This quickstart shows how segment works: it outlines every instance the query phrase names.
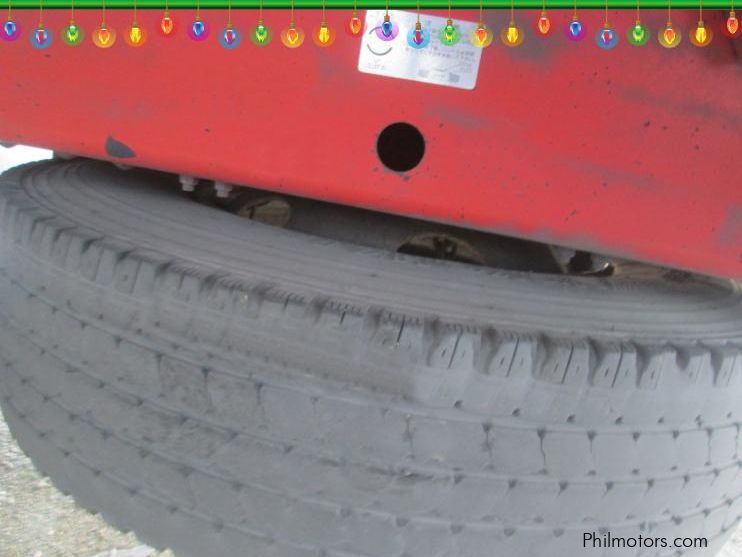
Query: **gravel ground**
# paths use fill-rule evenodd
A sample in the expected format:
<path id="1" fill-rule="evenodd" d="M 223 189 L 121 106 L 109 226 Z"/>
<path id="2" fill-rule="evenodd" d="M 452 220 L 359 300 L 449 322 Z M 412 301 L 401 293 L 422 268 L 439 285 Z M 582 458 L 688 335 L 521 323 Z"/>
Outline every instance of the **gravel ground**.
<path id="1" fill-rule="evenodd" d="M 170 551 L 160 553 L 140 543 L 133 534 L 124 534 L 108 526 L 103 519 L 82 509 L 70 498 L 57 491 L 48 479 L 41 476 L 14 441 L 4 421 L 0 417 L 0 557 L 174 557 Z M 17 164 L 51 156 L 48 151 L 19 147 L 8 149 L 0 147 L 0 172 Z M 717 557 L 742 557 L 742 527 L 740 529 Z"/>
<path id="2" fill-rule="evenodd" d="M 99 516 L 91 514 L 76 505 L 74 501 L 57 490 L 48 479 L 41 476 L 13 439 L 4 421 L 0 419 L 0 556 L 10 557 L 173 557 L 170 552 L 159 553 L 143 545 L 131 534 L 123 534 L 109 526 Z"/>

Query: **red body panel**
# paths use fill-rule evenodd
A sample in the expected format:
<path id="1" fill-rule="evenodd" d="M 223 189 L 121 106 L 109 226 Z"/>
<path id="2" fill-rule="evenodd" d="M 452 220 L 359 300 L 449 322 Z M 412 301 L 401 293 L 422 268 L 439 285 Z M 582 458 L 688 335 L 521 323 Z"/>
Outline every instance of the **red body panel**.
<path id="1" fill-rule="evenodd" d="M 176 12 L 179 36 L 166 40 L 154 32 L 161 13 L 141 12 L 138 20 L 152 31 L 145 47 L 129 49 L 121 39 L 111 50 L 97 50 L 89 40 L 74 49 L 63 44 L 58 35 L 69 15 L 63 12 L 46 13 L 45 23 L 58 36 L 49 50 L 33 50 L 26 36 L 37 20 L 35 12 L 16 12 L 25 36 L 20 41 L 0 45 L 3 78 L 0 84 L 0 139 L 100 158 L 117 159 L 105 148 L 109 136 L 131 148 L 134 156 L 121 162 L 302 195 L 671 265 L 726 277 L 742 278 L 742 60 L 742 43 L 721 36 L 722 13 L 706 13 L 705 21 L 718 32 L 709 48 L 695 48 L 687 39 L 697 13 L 676 12 L 673 19 L 685 37 L 676 50 L 661 49 L 654 36 L 666 19 L 665 12 L 646 12 L 642 19 L 654 31 L 650 43 L 640 49 L 627 44 L 625 34 L 635 15 L 629 11 L 611 13 L 611 22 L 620 29 L 620 45 L 610 52 L 597 48 L 592 37 L 601 24 L 601 12 L 583 12 L 589 36 L 581 43 L 569 43 L 563 32 L 571 13 L 551 13 L 555 32 L 544 40 L 531 31 L 536 12 L 517 12 L 517 17 L 529 33 L 522 46 L 508 50 L 497 39 L 483 54 L 476 90 L 468 91 L 358 73 L 359 40 L 340 31 L 333 46 L 321 50 L 308 38 L 300 49 L 286 49 L 276 37 L 289 18 L 287 11 L 266 13 L 275 40 L 263 49 L 246 41 L 234 50 L 221 49 L 214 35 L 227 18 L 225 12 L 205 12 L 213 36 L 204 44 L 187 39 L 184 29 L 193 12 Z M 374 145 L 381 129 L 398 120 L 416 125 L 426 139 L 426 153 L 420 165 L 405 174 L 389 171 L 379 162 Z M 299 11 L 296 22 L 309 33 L 319 20 L 319 12 Z M 92 11 L 78 14 L 77 21 L 89 35 L 101 14 Z M 109 13 L 108 22 L 121 32 L 131 19 L 130 11 Z M 256 22 L 256 12 L 237 12 L 235 25 L 247 32 Z M 487 13 L 488 25 L 498 31 L 506 22 L 506 13 Z M 330 26 L 342 27 L 349 15 L 345 12 L 329 13 Z M 476 21 L 476 12 L 455 13 L 456 17 Z"/>

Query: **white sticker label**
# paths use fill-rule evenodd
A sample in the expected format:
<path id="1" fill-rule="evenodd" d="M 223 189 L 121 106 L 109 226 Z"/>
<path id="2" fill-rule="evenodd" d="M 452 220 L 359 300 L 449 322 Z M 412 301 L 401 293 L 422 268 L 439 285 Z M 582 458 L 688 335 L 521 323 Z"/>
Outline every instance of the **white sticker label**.
<path id="1" fill-rule="evenodd" d="M 469 38 L 478 23 L 458 20 L 453 21 L 460 34 L 460 41 L 453 46 L 444 45 L 439 38 L 440 31 L 447 23 L 446 18 L 421 14 L 422 28 L 430 34 L 430 42 L 423 48 L 418 49 L 410 46 L 408 42 L 408 33 L 415 28 L 418 14 L 401 11 L 389 11 L 391 20 L 398 28 L 398 34 L 393 40 L 385 41 L 379 38 L 379 28 L 384 16 L 384 10 L 368 10 L 366 14 L 367 28 L 362 39 L 358 67 L 360 72 L 470 90 L 475 88 L 480 62 L 482 49 L 472 45 Z"/>

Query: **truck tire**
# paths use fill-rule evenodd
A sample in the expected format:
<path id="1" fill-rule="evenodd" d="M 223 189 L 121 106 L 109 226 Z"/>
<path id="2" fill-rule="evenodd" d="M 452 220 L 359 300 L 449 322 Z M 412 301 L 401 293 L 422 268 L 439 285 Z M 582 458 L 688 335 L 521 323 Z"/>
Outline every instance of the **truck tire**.
<path id="1" fill-rule="evenodd" d="M 616 555 L 715 555 L 742 514 L 742 461 L 738 452 L 742 419 L 742 297 L 735 283 L 661 269 L 645 276 L 577 277 L 504 271 L 396 254 L 270 227 L 192 202 L 167 180 L 145 171 L 119 172 L 108 164 L 67 160 L 17 168 L 0 178 L 0 390 L 3 412 L 20 445 L 59 488 L 118 527 L 158 548 L 171 547 L 179 557 L 452 557 Z M 625 540 L 613 550 L 599 546 L 612 538 Z"/>

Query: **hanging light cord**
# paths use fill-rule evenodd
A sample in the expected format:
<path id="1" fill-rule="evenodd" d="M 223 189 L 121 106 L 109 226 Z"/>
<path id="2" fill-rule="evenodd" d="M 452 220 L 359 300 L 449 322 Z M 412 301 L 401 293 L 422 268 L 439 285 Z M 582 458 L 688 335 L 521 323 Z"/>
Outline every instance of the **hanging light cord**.
<path id="1" fill-rule="evenodd" d="M 39 5 L 39 28 L 43 28 L 43 15 L 44 17 L 43 8 L 43 0 L 40 0 Z"/>
<path id="2" fill-rule="evenodd" d="M 71 0 L 71 11 L 70 15 L 71 19 L 70 20 L 71 23 L 74 23 L 75 15 L 75 7 L 74 0 Z"/>
<path id="3" fill-rule="evenodd" d="M 291 18 L 290 16 L 291 26 L 293 27 L 295 22 L 294 19 L 294 0 L 291 0 L 290 11 Z"/>

